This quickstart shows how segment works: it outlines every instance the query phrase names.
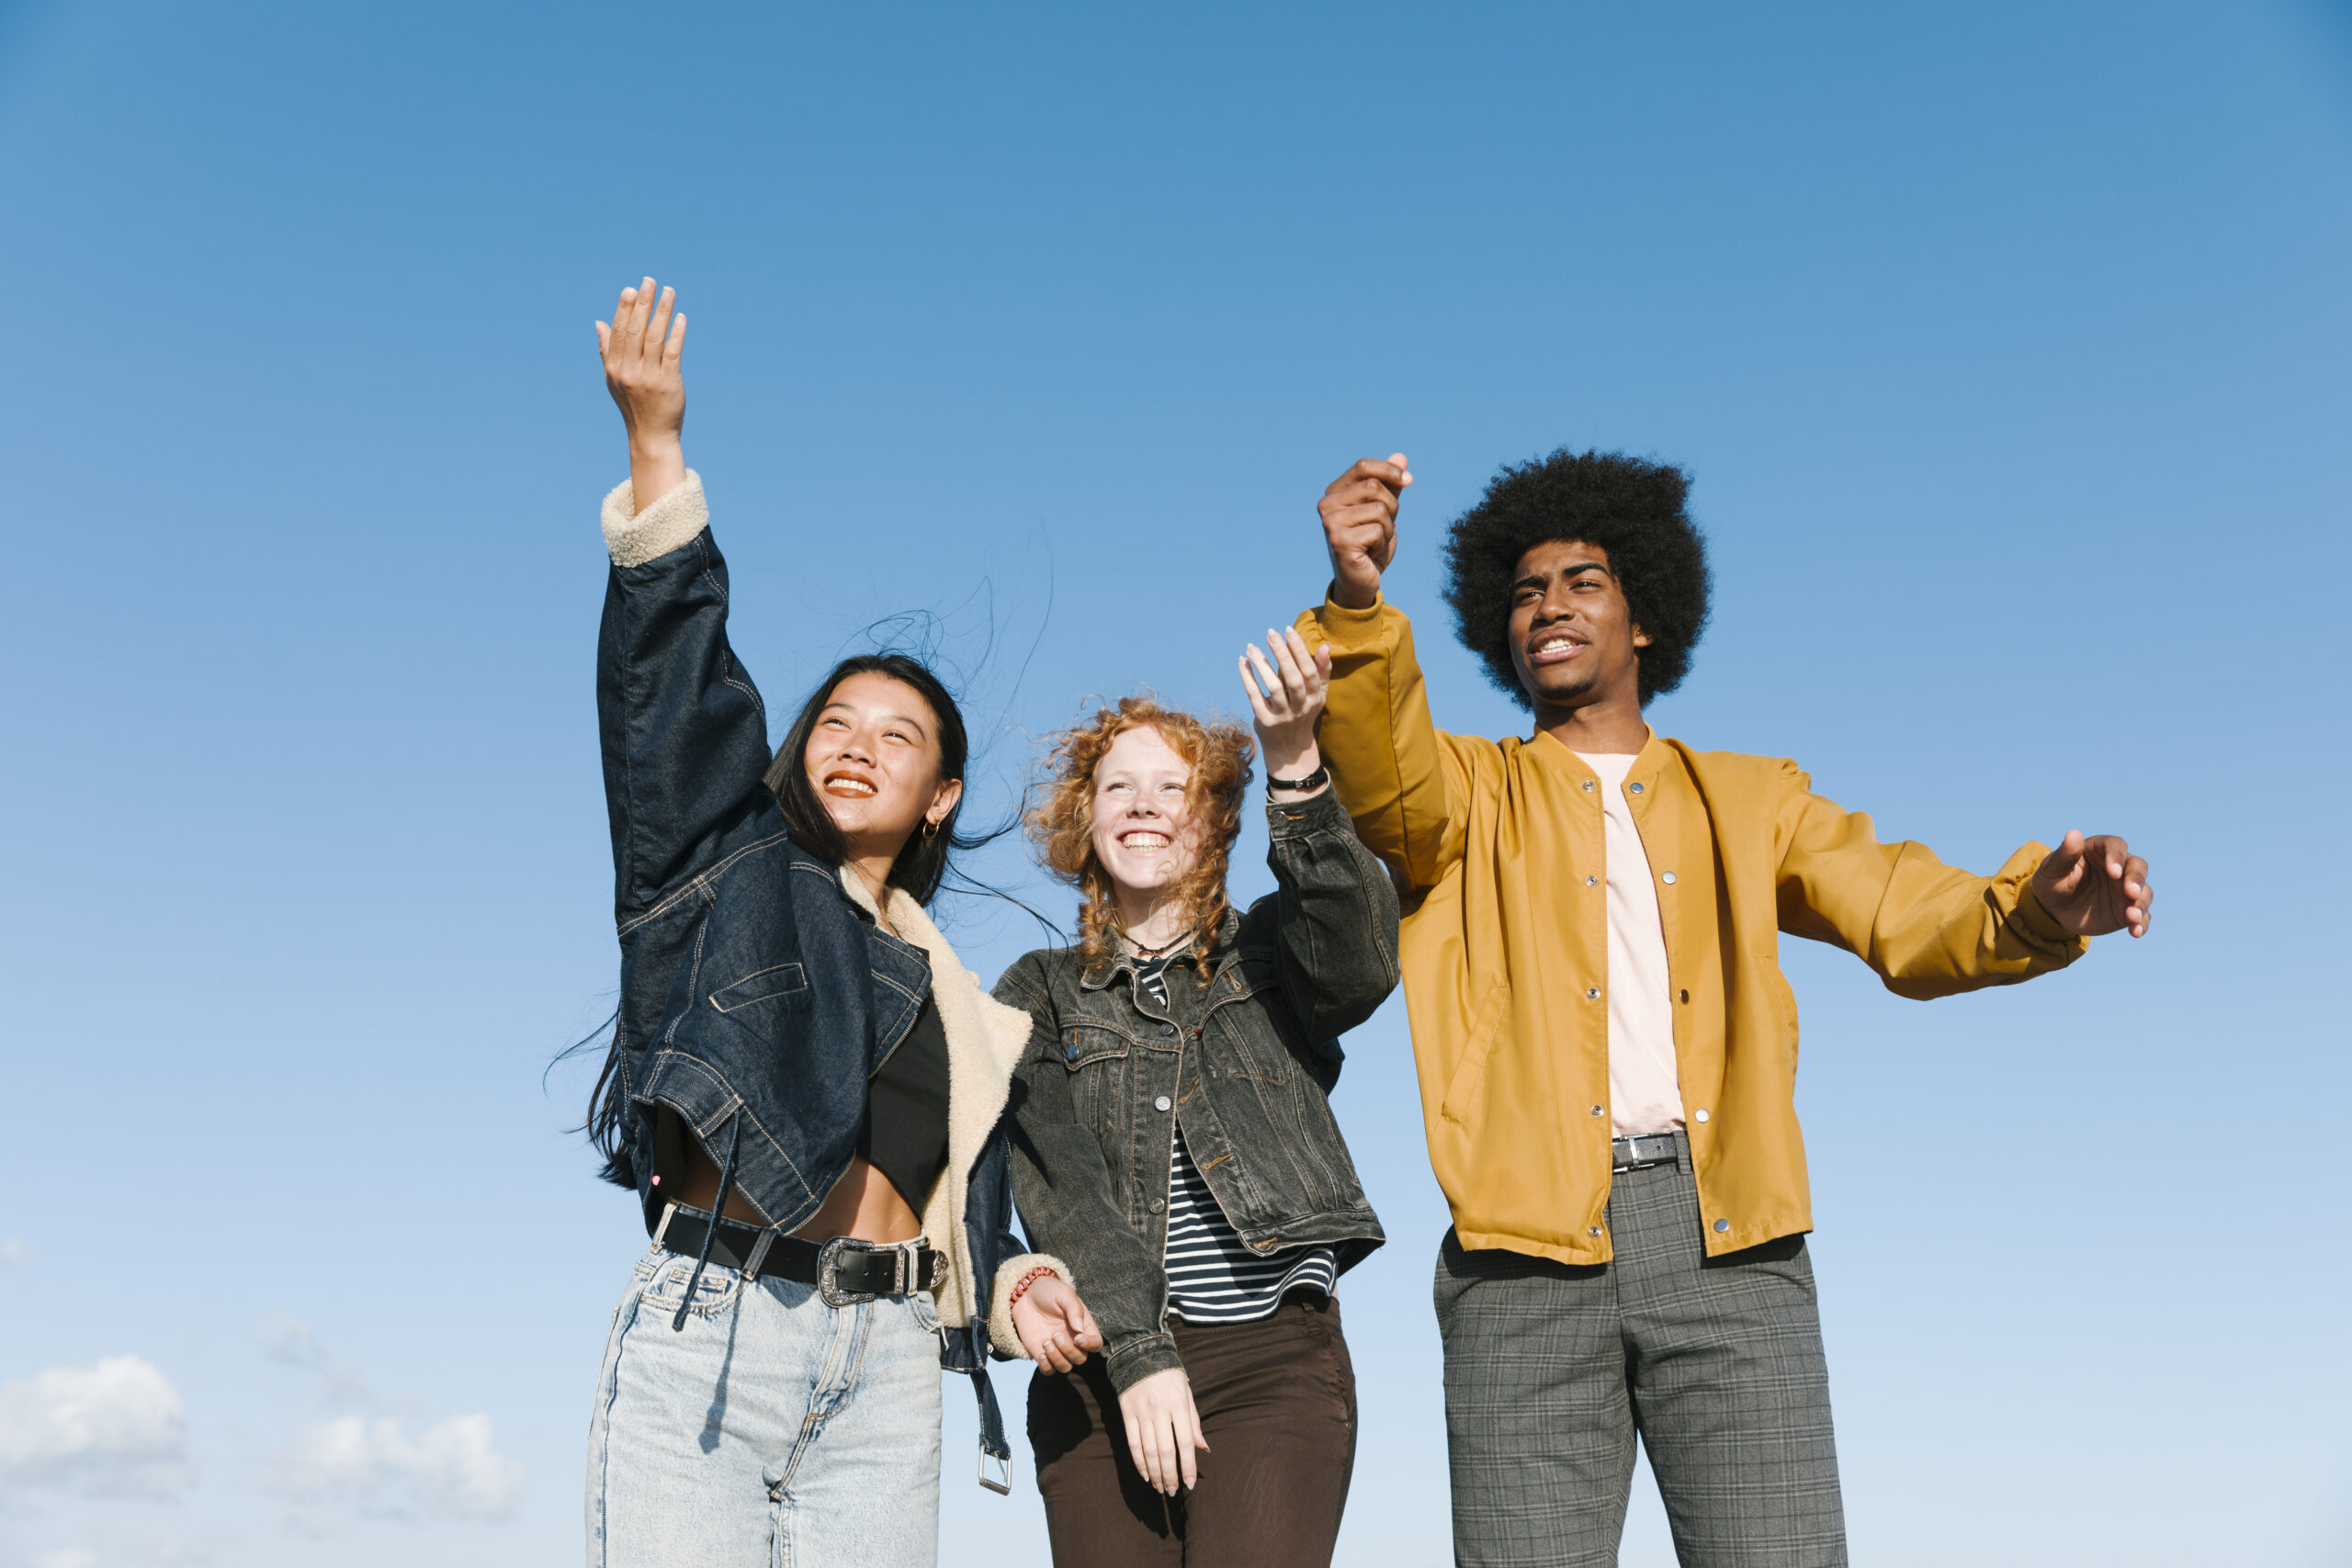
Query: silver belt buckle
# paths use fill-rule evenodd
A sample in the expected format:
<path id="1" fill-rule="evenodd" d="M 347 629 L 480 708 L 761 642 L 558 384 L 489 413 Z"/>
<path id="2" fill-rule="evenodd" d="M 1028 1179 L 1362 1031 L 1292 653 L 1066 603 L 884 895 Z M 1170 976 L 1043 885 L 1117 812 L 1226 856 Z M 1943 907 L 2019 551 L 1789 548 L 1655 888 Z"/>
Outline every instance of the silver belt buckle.
<path id="1" fill-rule="evenodd" d="M 828 1306 L 838 1308 L 854 1305 L 876 1299 L 876 1292 L 843 1292 L 837 1284 L 837 1269 L 840 1254 L 853 1247 L 861 1252 L 873 1250 L 852 1236 L 837 1236 L 822 1244 L 819 1259 L 817 1288 L 820 1298 Z"/>

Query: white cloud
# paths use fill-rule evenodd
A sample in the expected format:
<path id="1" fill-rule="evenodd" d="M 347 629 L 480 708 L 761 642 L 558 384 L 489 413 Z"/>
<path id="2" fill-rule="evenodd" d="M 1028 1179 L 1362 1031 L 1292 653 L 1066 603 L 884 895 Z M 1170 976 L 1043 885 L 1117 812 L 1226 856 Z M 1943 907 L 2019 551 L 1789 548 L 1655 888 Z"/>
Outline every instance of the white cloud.
<path id="1" fill-rule="evenodd" d="M 370 1514 L 423 1518 L 498 1519 L 510 1515 L 522 1481 L 520 1467 L 494 1451 L 492 1421 L 485 1413 L 443 1419 L 413 1439 L 396 1419 L 347 1416 L 308 1427 L 294 1450 L 277 1458 L 269 1480 L 271 1490 L 300 1506 L 340 1501 Z"/>
<path id="2" fill-rule="evenodd" d="M 82 1548 L 68 1548 L 46 1552 L 34 1559 L 34 1568 L 95 1568 L 98 1562 L 96 1555 L 89 1550 Z"/>
<path id="3" fill-rule="evenodd" d="M 13 1235 L 0 1241 L 0 1266 L 10 1266 L 23 1262 L 29 1258 L 32 1249 L 30 1244 L 21 1236 Z"/>
<path id="4" fill-rule="evenodd" d="M 0 1385 L 0 1486 L 38 1484 L 106 1495 L 164 1493 L 188 1478 L 190 1467 L 185 1408 L 177 1392 L 163 1371 L 136 1355 L 104 1358 L 94 1365 L 51 1368 L 28 1380 Z"/>

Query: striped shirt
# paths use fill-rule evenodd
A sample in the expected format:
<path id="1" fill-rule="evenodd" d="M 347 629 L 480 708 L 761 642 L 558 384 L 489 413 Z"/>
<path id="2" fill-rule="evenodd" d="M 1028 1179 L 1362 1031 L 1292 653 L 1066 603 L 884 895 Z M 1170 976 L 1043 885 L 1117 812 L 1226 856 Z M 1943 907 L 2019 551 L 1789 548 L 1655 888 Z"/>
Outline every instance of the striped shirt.
<path id="1" fill-rule="evenodd" d="M 1180 1125 L 1173 1125 L 1164 1265 L 1169 1282 L 1170 1310 L 1191 1323 L 1241 1323 L 1271 1317 L 1288 1291 L 1309 1288 L 1329 1296 L 1334 1290 L 1337 1271 L 1335 1252 L 1329 1246 L 1304 1246 L 1261 1256 L 1240 1239 L 1189 1153 Z M 1136 964 L 1136 981 L 1165 1009 L 1168 999 L 1165 975 L 1169 956 Z"/>

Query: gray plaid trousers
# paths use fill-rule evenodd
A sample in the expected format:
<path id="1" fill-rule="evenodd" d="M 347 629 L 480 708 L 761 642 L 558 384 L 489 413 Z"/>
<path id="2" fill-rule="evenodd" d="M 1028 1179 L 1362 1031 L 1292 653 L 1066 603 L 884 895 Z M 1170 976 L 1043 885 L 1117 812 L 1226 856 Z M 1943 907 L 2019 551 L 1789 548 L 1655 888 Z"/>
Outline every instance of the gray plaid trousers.
<path id="1" fill-rule="evenodd" d="M 1680 1162 L 1616 1175 L 1608 1211 L 1615 1260 L 1606 1265 L 1569 1266 L 1499 1250 L 1465 1251 L 1450 1230 L 1440 1247 L 1433 1293 L 1442 1338 L 1456 1562 L 1469 1568 L 1604 1568 L 1617 1561 L 1638 1436 L 1651 1458 L 1683 1568 L 1841 1568 L 1848 1563 L 1824 1356 L 1812 1274 L 1801 1235 L 1709 1261 L 1702 1254 L 1700 1210 L 1684 1140 Z"/>

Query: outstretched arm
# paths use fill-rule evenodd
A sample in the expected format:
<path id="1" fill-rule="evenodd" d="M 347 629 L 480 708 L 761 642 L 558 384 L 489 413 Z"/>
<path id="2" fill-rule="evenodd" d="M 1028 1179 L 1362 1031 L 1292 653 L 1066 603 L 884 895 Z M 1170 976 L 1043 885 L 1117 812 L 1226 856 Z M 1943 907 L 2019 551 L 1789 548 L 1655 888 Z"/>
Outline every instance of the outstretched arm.
<path id="1" fill-rule="evenodd" d="M 1329 709 L 1317 731 L 1321 754 L 1361 840 L 1419 892 L 1431 888 L 1461 856 L 1464 824 L 1459 809 L 1466 779 L 1432 724 L 1407 617 L 1380 600 L 1381 576 L 1395 555 L 1397 506 L 1412 478 L 1400 453 L 1385 460 L 1360 460 L 1329 486 L 1317 505 L 1333 574 L 1326 603 L 1301 615 L 1295 623 L 1308 647 L 1327 642 L 1330 649 Z"/>
<path id="2" fill-rule="evenodd" d="M 1326 705 L 1331 661 L 1328 646 L 1312 651 L 1295 627 L 1268 634 L 1266 649 L 1249 649 L 1240 667 L 1269 779 L 1270 864 L 1276 876 L 1277 893 L 1250 908 L 1247 919 L 1269 924 L 1283 990 L 1314 1040 L 1333 1039 L 1364 1021 L 1396 985 L 1399 908 L 1396 889 L 1378 861 L 1360 841 L 1325 782 L 1316 779 L 1306 790 L 1275 789 L 1273 780 L 1309 781 L 1322 768 L 1315 729 Z"/>
<path id="3" fill-rule="evenodd" d="M 726 635 L 729 577 L 708 529 L 700 481 L 684 468 L 680 434 L 685 400 L 679 364 L 685 323 L 668 291 L 656 297 L 650 278 L 641 288 L 623 290 L 613 323 L 598 323 L 605 378 L 629 433 L 633 479 L 605 496 L 602 525 L 612 559 L 599 646 L 598 702 L 616 876 L 616 913 L 625 931 L 682 882 L 721 854 L 726 835 L 755 803 L 769 757 L 763 710 L 756 688 L 734 659 Z"/>

